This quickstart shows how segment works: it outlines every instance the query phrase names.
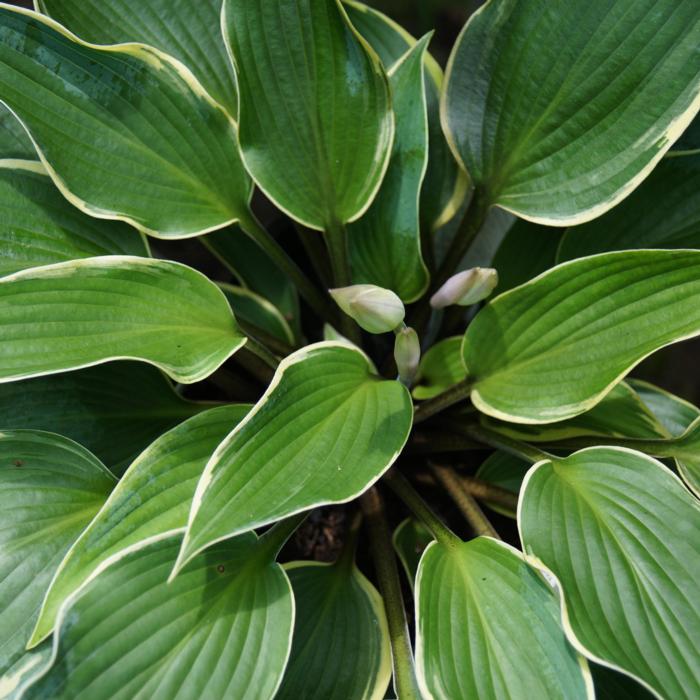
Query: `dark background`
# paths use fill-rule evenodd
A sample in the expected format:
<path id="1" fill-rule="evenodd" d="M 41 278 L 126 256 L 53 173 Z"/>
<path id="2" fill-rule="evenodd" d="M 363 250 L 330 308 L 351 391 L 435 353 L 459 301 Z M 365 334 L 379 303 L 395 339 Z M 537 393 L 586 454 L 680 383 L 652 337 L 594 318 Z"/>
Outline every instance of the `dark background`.
<path id="1" fill-rule="evenodd" d="M 368 0 L 370 4 L 383 11 L 402 24 L 417 37 L 435 29 L 435 35 L 430 48 L 436 58 L 444 65 L 458 33 L 471 12 L 481 4 L 483 0 Z M 700 340 L 693 340 L 672 346 L 656 353 L 634 370 L 633 375 L 653 382 L 695 403 L 700 403 L 700 376 L 697 359 L 700 353 Z M 8 0 L 12 4 L 32 8 L 32 0 Z"/>

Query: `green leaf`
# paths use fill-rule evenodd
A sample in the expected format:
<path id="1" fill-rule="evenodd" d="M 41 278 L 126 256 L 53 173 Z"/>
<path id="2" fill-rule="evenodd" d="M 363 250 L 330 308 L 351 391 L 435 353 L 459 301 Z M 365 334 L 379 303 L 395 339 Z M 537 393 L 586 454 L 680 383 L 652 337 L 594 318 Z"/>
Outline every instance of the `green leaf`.
<path id="1" fill-rule="evenodd" d="M 41 655 L 32 659 L 25 658 L 25 647 L 36 619 L 43 596 L 54 573 L 66 551 L 98 510 L 117 481 L 94 456 L 76 443 L 58 435 L 40 431 L 18 430 L 0 432 L 0 510 L 3 514 L 0 532 L 0 676 L 4 676 L 3 684 L 19 683 L 20 678 L 11 679 L 27 661 L 34 666 L 41 661 Z"/>
<path id="2" fill-rule="evenodd" d="M 700 37 L 700 5 L 691 0 L 659 4 L 656 0 L 593 0 L 584 3 L 562 2 L 533 3 L 516 0 L 493 0 L 474 13 L 458 39 L 449 62 L 443 105 L 443 121 L 454 152 L 462 161 L 476 186 L 486 192 L 489 201 L 530 220 L 555 225 L 582 223 L 603 214 L 633 190 L 644 179 L 693 118 L 700 105 L 700 73 L 695 55 Z"/>
<path id="3" fill-rule="evenodd" d="M 700 646 L 700 605 L 697 595 L 697 582 L 700 571 L 700 505 L 664 465 L 645 455 L 628 449 L 596 447 L 580 451 L 565 459 L 540 462 L 529 471 L 524 484 L 518 514 L 521 539 L 527 551 L 558 577 L 563 592 L 565 625 L 571 641 L 590 658 L 634 676 L 662 697 L 691 699 L 700 695 L 700 679 L 696 651 Z"/>
<path id="4" fill-rule="evenodd" d="M 570 228 L 564 234 L 558 254 L 558 260 L 562 261 L 606 251 L 642 248 L 700 248 L 700 155 L 691 157 L 664 159 L 644 182 L 627 199 L 603 216 L 583 225 Z"/>
<path id="5" fill-rule="evenodd" d="M 225 38 L 233 55 L 240 96 L 240 145 L 246 166 L 260 188 L 281 209 L 310 228 L 325 229 L 359 218 L 371 203 L 381 183 L 390 157 L 394 126 L 387 78 L 376 55 L 353 29 L 338 1 L 279 0 L 273 4 L 262 0 L 225 0 L 222 21 Z M 270 37 L 283 37 L 284 41 L 270 41 Z"/>
<path id="6" fill-rule="evenodd" d="M 453 221 L 461 210 L 469 194 L 471 185 L 468 174 L 457 162 L 449 147 L 442 128 L 440 113 L 440 96 L 443 90 L 444 78 L 442 71 L 434 61 L 428 61 L 426 67 L 433 79 L 426 82 L 428 121 L 428 164 L 421 192 L 420 205 L 421 223 L 435 232 Z"/>
<path id="7" fill-rule="evenodd" d="M 148 234 L 176 238 L 200 234 L 247 217 L 252 184 L 242 165 L 236 143 L 236 124 L 206 93 L 187 68 L 156 49 L 134 44 L 100 48 L 83 42 L 51 20 L 30 11 L 0 6 L 0 100 L 9 106 L 27 128 L 54 182 L 73 204 L 94 217 L 125 220 Z"/>
<path id="8" fill-rule="evenodd" d="M 298 700 L 302 698 L 341 698 L 345 700 L 382 700 L 392 675 L 389 637 L 383 602 L 379 593 L 354 565 L 341 560 L 333 566 L 314 562 L 294 562 L 284 566 L 293 589 L 296 606 L 295 628 L 290 658 L 280 689 L 275 697 L 280 700 Z"/>
<path id="9" fill-rule="evenodd" d="M 420 200 L 420 214 L 422 225 L 435 230 L 445 225 L 454 218 L 467 196 L 469 185 L 468 176 L 457 164 L 448 146 L 442 130 L 440 115 L 440 95 L 444 80 L 443 71 L 433 57 L 427 51 L 424 58 L 425 66 L 429 148 L 427 170 L 424 177 Z M 381 12 L 364 4 L 351 0 L 343 4 L 352 24 L 377 53 L 388 71 L 393 68 L 406 52 L 417 44 L 416 39 L 402 27 Z"/>
<path id="10" fill-rule="evenodd" d="M 287 322 L 291 324 L 296 337 L 300 337 L 299 308 L 299 300 L 296 288 L 256 242 L 238 227 L 235 226 L 203 236 L 200 240 L 239 281 L 241 285 L 269 300 L 284 315 Z"/>
<path id="11" fill-rule="evenodd" d="M 489 456 L 480 466 L 476 473 L 476 477 L 481 480 L 512 492 L 513 494 L 518 495 L 524 478 L 532 463 L 502 451 L 496 451 Z M 516 518 L 515 512 L 500 505 L 489 501 L 484 501 L 491 509 L 507 517 Z"/>
<path id="12" fill-rule="evenodd" d="M 114 44 L 128 42 L 138 42 L 157 48 L 179 60 L 192 71 L 210 95 L 234 117 L 237 111 L 237 98 L 234 75 L 221 35 L 220 20 L 222 0 L 192 0 L 178 3 L 174 8 L 171 0 L 149 0 L 145 2 L 133 2 L 129 0 L 111 0 L 107 3 L 96 0 L 35 0 L 38 9 L 51 17 L 86 41 L 96 44 Z"/>
<path id="13" fill-rule="evenodd" d="M 415 399 L 422 400 L 431 398 L 441 393 L 447 389 L 463 380 L 466 376 L 466 371 L 462 362 L 461 352 L 462 336 L 454 336 L 442 340 L 431 347 L 421 358 L 417 380 L 417 385 L 412 392 Z"/>
<path id="14" fill-rule="evenodd" d="M 0 699 L 5 700 L 20 700 L 24 690 L 49 664 L 51 655 L 51 645 L 48 640 L 40 647 L 29 652 L 25 652 L 15 663 L 0 676 Z"/>
<path id="15" fill-rule="evenodd" d="M 294 340 L 294 335 L 287 321 L 277 308 L 265 298 L 245 288 L 223 283 L 219 284 L 236 316 L 242 322 L 247 322 L 286 343 L 292 344 Z"/>
<path id="16" fill-rule="evenodd" d="M 399 382 L 384 380 L 377 376 L 368 358 L 356 348 L 342 343 L 322 342 L 299 350 L 281 363 L 267 391 L 246 418 L 219 446 L 209 462 L 197 487 L 180 558 L 179 565 L 215 542 L 319 505 L 349 501 L 364 491 L 388 469 L 400 453 L 408 437 L 412 422 L 412 404 L 407 390 Z"/>
<path id="17" fill-rule="evenodd" d="M 663 446 L 667 451 L 661 453 L 675 458 L 681 475 L 694 493 L 700 497 L 700 416 L 698 416 L 683 434 L 668 441 Z"/>
<path id="18" fill-rule="evenodd" d="M 88 366 L 114 359 L 139 359 L 156 365 L 180 383 L 192 383 L 207 377 L 245 343 L 223 293 L 201 273 L 178 263 L 126 256 L 104 256 L 28 269 L 0 279 L 0 326 L 4 335 L 0 351 L 0 381 L 8 381 Z"/>
<path id="19" fill-rule="evenodd" d="M 536 224 L 523 220 L 517 220 L 505 235 L 489 266 L 496 268 L 499 276 L 498 292 L 503 293 L 532 279 L 554 266 L 562 235 L 561 229 Z"/>
<path id="20" fill-rule="evenodd" d="M 415 46 L 416 40 L 405 28 L 380 11 L 366 4 L 352 0 L 344 0 L 343 6 L 351 23 L 376 53 L 388 72 L 396 64 L 407 51 Z M 438 64 L 430 55 L 426 53 L 425 58 L 426 62 L 430 61 L 429 72 L 431 76 L 442 72 Z"/>
<path id="21" fill-rule="evenodd" d="M 651 438 L 666 437 L 667 433 L 657 419 L 632 388 L 624 381 L 617 385 L 596 405 L 588 411 L 565 421 L 541 425 L 521 425 L 508 423 L 487 417 L 483 419 L 484 424 L 510 437 L 531 442 L 550 442 L 583 436 L 598 436 L 640 438 Z"/>
<path id="22" fill-rule="evenodd" d="M 594 256 L 559 265 L 534 280 L 501 295 L 482 309 L 469 327 L 464 337 L 463 358 L 474 385 L 470 397 L 479 410 L 496 418 L 519 423 L 547 423 L 572 417 L 591 409 L 640 361 L 660 347 L 700 334 L 700 251 L 625 251 Z"/>
<path id="23" fill-rule="evenodd" d="M 667 153 L 667 157 L 671 157 L 691 155 L 696 155 L 700 154 L 700 119 L 696 116 L 677 141 L 673 145 L 672 149 Z"/>
<path id="24" fill-rule="evenodd" d="M 4 104 L 0 103 L 0 159 L 36 160 L 37 156 L 34 146 L 22 125 L 13 114 Z"/>
<path id="25" fill-rule="evenodd" d="M 421 556 L 427 547 L 434 539 L 430 531 L 418 521 L 412 518 L 406 518 L 399 525 L 394 532 L 392 539 L 393 546 L 401 562 L 410 586 L 414 587 L 417 572 Z"/>
<path id="26" fill-rule="evenodd" d="M 121 474 L 132 460 L 156 438 L 171 427 L 206 408 L 207 404 L 184 400 L 175 392 L 171 383 L 160 371 L 150 365 L 134 362 L 111 362 L 107 364 L 71 372 L 8 383 L 0 383 L 0 424 L 6 429 L 28 428 L 54 432 L 74 440 L 91 451 L 117 475 Z"/>
<path id="27" fill-rule="evenodd" d="M 640 397 L 672 437 L 680 437 L 700 416 L 700 409 L 681 398 L 643 381 L 633 380 L 632 385 Z M 697 497 L 700 498 L 700 460 L 696 454 L 691 454 L 682 459 L 676 459 L 676 465 L 680 476 Z"/>
<path id="28" fill-rule="evenodd" d="M 271 560 L 252 532 L 212 549 L 192 562 L 173 584 L 165 582 L 180 546 L 180 535 L 169 535 L 136 545 L 116 555 L 62 608 L 54 645 L 54 661 L 48 673 L 27 689 L 26 700 L 86 697 L 96 700 L 129 700 L 136 697 L 164 700 L 175 698 L 271 698 L 279 685 L 291 644 L 294 604 L 288 579 L 280 566 Z"/>
<path id="29" fill-rule="evenodd" d="M 353 282 L 374 284 L 395 291 L 404 302 L 414 301 L 424 293 L 429 283 L 429 274 L 421 255 L 419 196 L 428 161 L 428 130 L 423 62 L 429 39 L 429 35 L 414 46 L 390 71 L 389 78 L 396 121 L 395 137 L 387 172 L 377 195 L 366 213 L 348 229 Z"/>
<path id="30" fill-rule="evenodd" d="M 46 594 L 30 643 L 34 646 L 51 633 L 61 604 L 84 583 L 107 559 L 134 544 L 159 535 L 184 530 L 196 485 L 208 460 L 220 442 L 245 416 L 251 407 L 247 405 L 232 405 L 214 408 L 191 418 L 160 437 L 134 461 L 97 515 L 76 541 L 62 561 Z"/>
<path id="31" fill-rule="evenodd" d="M 149 250 L 143 235 L 124 223 L 98 220 L 86 215 L 66 201 L 48 177 L 42 165 L 34 161 L 0 161 L 0 243 L 3 253 L 0 263 L 0 275 L 6 275 L 30 267 L 94 256 L 114 254 L 149 256 Z"/>
<path id="32" fill-rule="evenodd" d="M 631 379 L 629 383 L 640 398 L 666 429 L 670 436 L 679 437 L 700 415 L 700 409 L 685 400 L 647 382 L 635 379 Z"/>
<path id="33" fill-rule="evenodd" d="M 521 553 L 509 546 L 490 538 L 480 537 L 468 542 L 432 543 L 421 558 L 416 585 L 417 648 L 416 660 L 419 685 L 427 698 L 473 698 L 593 698 L 592 685 L 587 664 L 568 643 L 559 621 L 559 606 L 552 590 L 525 562 Z"/>

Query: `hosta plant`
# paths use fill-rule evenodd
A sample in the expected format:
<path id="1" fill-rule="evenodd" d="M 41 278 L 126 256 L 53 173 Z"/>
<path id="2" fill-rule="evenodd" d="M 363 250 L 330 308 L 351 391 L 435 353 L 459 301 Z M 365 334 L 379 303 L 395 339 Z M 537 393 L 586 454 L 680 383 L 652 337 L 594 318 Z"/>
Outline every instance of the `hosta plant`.
<path id="1" fill-rule="evenodd" d="M 353 0 L 37 0 L 35 11 L 0 5 L 0 698 L 380 700 L 700 698 L 700 409 L 659 387 L 628 376 L 643 359 L 668 344 L 700 335 L 700 139 L 694 118 L 700 107 L 700 4 L 695 0 L 489 0 L 468 19 L 444 70 L 430 54 L 431 35 L 415 38 L 382 13 Z"/>

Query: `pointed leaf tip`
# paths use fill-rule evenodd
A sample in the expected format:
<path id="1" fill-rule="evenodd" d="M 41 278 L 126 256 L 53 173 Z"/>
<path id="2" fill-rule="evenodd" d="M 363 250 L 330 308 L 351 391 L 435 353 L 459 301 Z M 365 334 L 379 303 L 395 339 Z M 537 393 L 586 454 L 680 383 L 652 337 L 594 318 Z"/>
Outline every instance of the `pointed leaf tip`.
<path id="1" fill-rule="evenodd" d="M 358 496 L 386 472 L 404 447 L 412 424 L 413 408 L 409 393 L 400 382 L 378 378 L 364 352 L 346 344 L 323 342 L 299 350 L 281 363 L 268 390 L 245 419 L 219 446 L 207 465 L 195 492 L 187 531 L 179 559 L 184 562 L 213 543 L 320 505 L 345 502 Z"/>

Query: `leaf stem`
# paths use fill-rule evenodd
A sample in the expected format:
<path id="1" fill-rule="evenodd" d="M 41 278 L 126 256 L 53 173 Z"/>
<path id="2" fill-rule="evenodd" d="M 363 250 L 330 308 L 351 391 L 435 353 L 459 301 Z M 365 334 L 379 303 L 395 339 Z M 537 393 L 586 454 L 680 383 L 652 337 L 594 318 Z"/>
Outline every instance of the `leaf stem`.
<path id="1" fill-rule="evenodd" d="M 280 360 L 261 343 L 253 337 L 247 335 L 247 340 L 245 347 L 271 368 L 273 371 L 276 370 L 279 364 Z"/>
<path id="2" fill-rule="evenodd" d="M 490 536 L 500 540 L 499 535 L 471 494 L 467 492 L 460 478 L 451 467 L 430 463 L 430 469 L 438 481 L 446 490 L 464 517 L 477 535 Z"/>
<path id="3" fill-rule="evenodd" d="M 329 225 L 326 229 L 325 233 L 331 264 L 334 282 L 337 286 L 341 287 L 348 286 L 352 283 L 351 278 L 351 271 L 349 259 L 349 250 L 346 227 L 341 223 L 336 221 Z"/>
<path id="4" fill-rule="evenodd" d="M 372 553 L 380 590 L 385 604 L 392 654 L 394 677 L 394 685 L 397 696 L 403 700 L 421 700 L 421 695 L 416 678 L 412 647 L 408 627 L 395 553 L 392 546 L 391 535 L 385 513 L 382 499 L 376 487 L 371 487 L 359 500 L 369 528 Z"/>
<path id="5" fill-rule="evenodd" d="M 218 369 L 215 373 L 207 377 L 206 381 L 210 383 L 221 391 L 228 399 L 233 400 L 243 392 L 243 395 L 260 396 L 259 386 L 250 381 L 244 377 L 233 373 L 222 367 Z"/>
<path id="6" fill-rule="evenodd" d="M 419 404 L 415 411 L 414 424 L 421 423 L 436 414 L 469 397 L 472 387 L 472 383 L 469 379 L 465 379 L 438 395 Z"/>
<path id="7" fill-rule="evenodd" d="M 241 349 L 233 358 L 233 362 L 244 368 L 247 372 L 258 380 L 262 385 L 267 386 L 270 382 L 274 374 L 274 369 L 256 355 L 246 343 Z"/>
<path id="8" fill-rule="evenodd" d="M 454 274 L 483 225 L 489 209 L 489 205 L 484 193 L 480 188 L 476 188 L 453 240 L 443 260 L 438 269 L 432 285 L 437 289 Z"/>
<path id="9" fill-rule="evenodd" d="M 347 231 L 345 225 L 336 221 L 326 227 L 325 236 L 332 269 L 333 280 L 336 287 L 346 287 L 352 284 L 349 249 L 347 237 Z M 341 325 L 339 329 L 347 338 L 357 345 L 361 344 L 361 336 L 359 328 L 350 317 L 341 313 Z"/>
<path id="10" fill-rule="evenodd" d="M 462 429 L 466 435 L 484 444 L 494 448 L 502 450 L 532 463 L 553 459 L 551 455 L 527 443 L 512 439 L 493 430 L 480 425 L 473 424 L 463 427 Z"/>
<path id="11" fill-rule="evenodd" d="M 465 490 L 474 497 L 483 501 L 487 501 L 513 511 L 517 511 L 518 495 L 509 490 L 495 485 L 472 476 L 460 476 L 460 480 Z"/>
<path id="12" fill-rule="evenodd" d="M 335 563 L 336 568 L 347 570 L 352 569 L 355 559 L 355 555 L 359 533 L 362 522 L 362 511 L 356 511 L 348 529 L 345 543 L 341 552 Z"/>
<path id="13" fill-rule="evenodd" d="M 297 288 L 300 294 L 319 317 L 334 323 L 339 317 L 338 313 L 329 296 L 320 291 L 289 256 L 275 239 L 251 212 L 246 219 L 240 221 L 241 228 L 259 244 L 281 271 L 285 273 Z"/>
<path id="14" fill-rule="evenodd" d="M 449 547 L 459 542 L 459 538 L 443 523 L 403 475 L 394 469 L 385 476 L 386 483 L 414 514 L 430 531 L 437 541 L 444 545 Z"/>
<path id="15" fill-rule="evenodd" d="M 544 444 L 550 449 L 581 449 L 589 447 L 623 447 L 645 453 L 658 458 L 682 458 L 684 454 L 678 449 L 679 443 L 677 438 L 661 438 L 657 439 L 625 438 L 586 436 L 575 437 Z"/>
<path id="16" fill-rule="evenodd" d="M 306 511 L 291 516 L 276 523 L 260 536 L 258 543 L 261 552 L 266 556 L 272 559 L 276 559 L 285 544 L 298 528 L 306 519 L 310 512 Z"/>
<path id="17" fill-rule="evenodd" d="M 407 448 L 411 453 L 418 454 L 434 454 L 440 452 L 461 452 L 471 450 L 482 450 L 484 445 L 459 434 L 455 434 L 449 433 L 428 431 L 430 432 L 417 432 L 413 434 L 410 442 Z"/>
<path id="18" fill-rule="evenodd" d="M 268 348 L 274 354 L 284 357 L 292 353 L 296 348 L 291 344 L 275 336 L 253 324 L 243 320 L 237 317 L 238 324 L 246 335 L 253 338 Z"/>
<path id="19" fill-rule="evenodd" d="M 443 260 L 433 278 L 429 290 L 416 306 L 407 324 L 416 329 L 419 334 L 423 333 L 431 315 L 430 298 L 457 270 L 460 264 L 483 225 L 489 210 L 489 204 L 482 189 L 476 188 L 466 209 L 459 227 Z"/>
<path id="20" fill-rule="evenodd" d="M 322 284 L 326 287 L 332 286 L 331 275 L 330 262 L 327 249 L 324 243 L 323 236 L 319 231 L 311 230 L 295 222 L 295 229 L 308 258 L 312 265 Z"/>

